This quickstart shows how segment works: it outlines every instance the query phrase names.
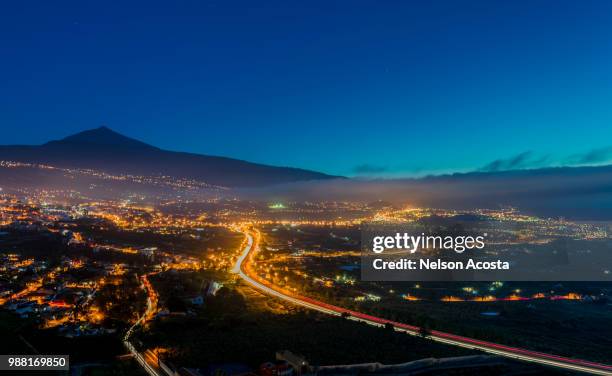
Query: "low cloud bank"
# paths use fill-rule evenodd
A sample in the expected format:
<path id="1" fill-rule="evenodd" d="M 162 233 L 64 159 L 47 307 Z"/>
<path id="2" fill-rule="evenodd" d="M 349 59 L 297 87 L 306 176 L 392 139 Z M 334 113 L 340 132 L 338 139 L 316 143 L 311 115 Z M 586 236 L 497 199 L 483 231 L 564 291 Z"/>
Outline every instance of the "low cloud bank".
<path id="1" fill-rule="evenodd" d="M 561 216 L 575 219 L 612 220 L 612 165 L 599 167 L 576 167 L 550 168 L 535 170 L 495 172 L 479 172 L 412 179 L 390 179 L 362 180 L 358 179 L 323 181 L 288 184 L 265 188 L 238 191 L 239 195 L 248 198 L 273 201 L 282 200 L 290 201 L 351 200 L 366 202 L 384 200 L 400 205 L 409 205 L 442 208 L 467 209 L 474 208 L 498 208 L 504 206 L 515 206 L 527 213 L 555 217 Z"/>

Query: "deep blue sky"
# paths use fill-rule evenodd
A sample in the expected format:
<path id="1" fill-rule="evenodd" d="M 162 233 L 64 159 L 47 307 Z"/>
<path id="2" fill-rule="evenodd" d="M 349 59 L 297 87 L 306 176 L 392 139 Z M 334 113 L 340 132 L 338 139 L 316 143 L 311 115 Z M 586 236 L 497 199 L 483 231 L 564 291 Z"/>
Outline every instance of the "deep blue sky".
<path id="1" fill-rule="evenodd" d="M 603 163 L 612 157 L 612 2 L 566 1 L 347 1 L 267 2 L 197 1 L 189 2 L 27 1 L 6 1 L 0 14 L 0 104 L 1 144 L 36 144 L 104 124 L 119 132 L 167 149 L 229 156 L 259 162 L 308 168 L 336 174 L 377 173 L 385 175 L 405 175 L 478 169 L 500 158 L 507 159 L 489 165 L 494 169 L 575 163 Z"/>

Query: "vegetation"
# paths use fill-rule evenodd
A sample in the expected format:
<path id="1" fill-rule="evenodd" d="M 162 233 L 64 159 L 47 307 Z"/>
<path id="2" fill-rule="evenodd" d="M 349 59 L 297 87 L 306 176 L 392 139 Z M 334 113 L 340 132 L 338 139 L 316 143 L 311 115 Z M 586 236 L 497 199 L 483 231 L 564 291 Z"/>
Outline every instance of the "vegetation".
<path id="1" fill-rule="evenodd" d="M 474 354 L 473 351 L 447 346 L 424 339 L 389 330 L 383 330 L 340 317 L 330 317 L 309 311 L 297 310 L 285 315 L 273 314 L 265 310 L 260 310 L 247 303 L 242 295 L 232 288 L 223 288 L 213 297 L 209 297 L 204 306 L 194 317 L 166 318 L 154 322 L 148 331 L 138 335 L 146 347 L 156 347 L 171 348 L 169 355 L 171 361 L 184 366 L 202 366 L 210 363 L 227 362 L 245 362 L 254 367 L 266 360 L 274 359 L 276 351 L 286 349 L 304 356 L 313 364 L 324 365 L 376 361 L 386 363 L 395 363 L 430 357 L 442 357 Z"/>

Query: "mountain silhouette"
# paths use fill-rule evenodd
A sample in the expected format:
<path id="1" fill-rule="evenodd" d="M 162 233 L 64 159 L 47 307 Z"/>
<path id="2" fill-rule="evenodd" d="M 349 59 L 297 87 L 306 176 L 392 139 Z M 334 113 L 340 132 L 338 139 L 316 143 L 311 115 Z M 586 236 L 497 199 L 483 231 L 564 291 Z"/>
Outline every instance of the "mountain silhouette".
<path id="1" fill-rule="evenodd" d="M 105 126 L 85 131 L 55 141 L 51 141 L 41 145 L 22 145 L 0 146 L 0 160 L 47 164 L 58 167 L 77 168 L 88 168 L 116 174 L 161 175 L 199 180 L 211 184 L 230 187 L 258 187 L 270 185 L 303 181 L 343 178 L 313 171 L 296 168 L 269 166 L 230 158 L 164 150 L 118 133 Z"/>
<path id="2" fill-rule="evenodd" d="M 105 126 L 102 126 L 98 128 L 84 131 L 64 138 L 56 141 L 50 141 L 42 146 L 55 147 L 65 145 L 87 145 L 102 146 L 122 148 L 151 149 L 160 150 L 160 149 L 137 140 L 120 134 Z"/>

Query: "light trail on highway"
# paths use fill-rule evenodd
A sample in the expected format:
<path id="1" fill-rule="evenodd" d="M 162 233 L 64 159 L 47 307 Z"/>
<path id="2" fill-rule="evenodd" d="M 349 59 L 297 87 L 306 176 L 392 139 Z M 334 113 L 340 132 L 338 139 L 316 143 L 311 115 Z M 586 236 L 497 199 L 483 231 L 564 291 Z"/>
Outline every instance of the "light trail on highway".
<path id="1" fill-rule="evenodd" d="M 147 309 L 133 325 L 129 328 L 124 337 L 123 340 L 124 345 L 137 361 L 150 376 L 163 376 L 163 372 L 159 371 L 147 361 L 147 357 L 142 355 L 133 345 L 129 340 L 135 329 L 139 326 L 151 319 L 154 315 L 157 308 L 157 296 L 152 287 L 148 278 L 148 276 L 158 273 L 150 273 L 144 275 L 142 279 L 143 286 L 148 295 L 147 300 Z"/>
<path id="2" fill-rule="evenodd" d="M 394 330 L 404 332 L 411 335 L 420 336 L 419 327 L 393 321 L 350 310 L 310 298 L 293 294 L 286 292 L 275 286 L 271 285 L 254 274 L 249 274 L 249 264 L 258 249 L 260 233 L 254 229 L 255 239 L 249 230 L 241 230 L 248 240 L 232 271 L 237 274 L 251 286 L 269 295 L 297 305 L 324 313 L 337 316 L 345 316 L 349 319 L 378 327 L 393 326 Z M 438 342 L 470 349 L 476 349 L 485 352 L 518 360 L 556 367 L 567 370 L 582 372 L 599 375 L 612 375 L 612 366 L 584 360 L 570 358 L 513 347 L 438 331 L 432 330 L 427 338 Z"/>

